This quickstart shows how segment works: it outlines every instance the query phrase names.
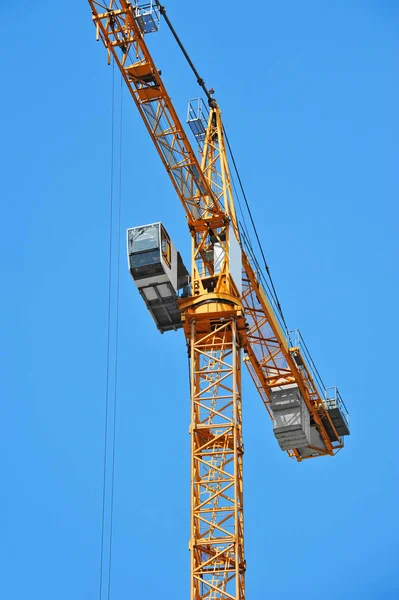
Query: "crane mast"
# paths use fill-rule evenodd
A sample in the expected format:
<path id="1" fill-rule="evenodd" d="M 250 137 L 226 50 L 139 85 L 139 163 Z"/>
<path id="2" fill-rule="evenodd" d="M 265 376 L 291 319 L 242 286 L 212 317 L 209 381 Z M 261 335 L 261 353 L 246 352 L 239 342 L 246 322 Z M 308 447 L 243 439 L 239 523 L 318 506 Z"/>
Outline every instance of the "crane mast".
<path id="1" fill-rule="evenodd" d="M 165 88 L 145 41 L 146 34 L 158 30 L 152 2 L 143 8 L 126 0 L 112 0 L 106 4 L 89 0 L 97 35 L 107 48 L 108 62 L 115 61 L 184 208 L 192 241 L 190 293 L 177 300 L 190 357 L 191 433 L 191 600 L 245 600 L 244 522 L 243 517 L 243 466 L 241 364 L 242 356 L 268 412 L 274 421 L 275 434 L 281 447 L 299 461 L 316 456 L 332 455 L 343 446 L 341 423 L 330 408 L 315 366 L 300 338 L 294 343 L 294 337 L 286 334 L 273 300 L 264 288 L 256 259 L 242 237 L 235 210 L 221 111 L 216 100 L 210 95 L 208 120 L 203 126 L 204 132 L 199 161 L 194 151 Z M 306 442 L 294 446 L 292 428 L 278 427 L 287 415 L 287 401 L 291 407 L 300 406 L 309 421 Z M 340 398 L 336 392 L 334 411 Z"/>
<path id="2" fill-rule="evenodd" d="M 245 600 L 244 522 L 243 515 L 243 464 L 241 370 L 241 351 L 246 345 L 246 329 L 240 297 L 241 287 L 241 253 L 239 247 L 239 234 L 231 190 L 231 184 L 225 149 L 220 109 L 212 100 L 202 155 L 201 169 L 217 202 L 225 211 L 226 219 L 221 228 L 203 223 L 193 234 L 192 275 L 194 295 L 179 302 L 186 338 L 190 345 L 191 413 L 191 541 L 191 599 L 196 600 L 213 598 Z M 201 248 L 205 249 L 205 257 L 200 255 Z"/>

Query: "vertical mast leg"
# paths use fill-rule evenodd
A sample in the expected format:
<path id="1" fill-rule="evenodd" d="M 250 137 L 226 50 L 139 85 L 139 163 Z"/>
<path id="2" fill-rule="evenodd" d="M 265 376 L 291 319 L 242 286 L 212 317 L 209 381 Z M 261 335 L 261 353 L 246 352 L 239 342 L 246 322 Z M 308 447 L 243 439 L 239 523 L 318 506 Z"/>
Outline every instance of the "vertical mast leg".
<path id="1" fill-rule="evenodd" d="M 191 380 L 191 452 L 191 600 L 245 600 L 244 579 L 245 567 L 243 541 L 242 430 L 240 353 L 241 349 L 238 343 L 236 318 L 214 324 L 210 333 L 200 333 L 194 320 L 191 324 L 190 356 Z"/>

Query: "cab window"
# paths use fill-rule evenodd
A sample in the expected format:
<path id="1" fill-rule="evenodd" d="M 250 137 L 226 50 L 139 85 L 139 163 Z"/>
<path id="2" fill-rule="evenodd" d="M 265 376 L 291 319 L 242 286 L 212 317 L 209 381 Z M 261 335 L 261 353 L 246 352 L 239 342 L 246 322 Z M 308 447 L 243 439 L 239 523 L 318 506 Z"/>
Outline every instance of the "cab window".
<path id="1" fill-rule="evenodd" d="M 165 261 L 169 267 L 170 269 L 171 265 L 171 246 L 170 239 L 165 230 L 162 227 L 161 232 L 161 248 L 162 256 Z"/>

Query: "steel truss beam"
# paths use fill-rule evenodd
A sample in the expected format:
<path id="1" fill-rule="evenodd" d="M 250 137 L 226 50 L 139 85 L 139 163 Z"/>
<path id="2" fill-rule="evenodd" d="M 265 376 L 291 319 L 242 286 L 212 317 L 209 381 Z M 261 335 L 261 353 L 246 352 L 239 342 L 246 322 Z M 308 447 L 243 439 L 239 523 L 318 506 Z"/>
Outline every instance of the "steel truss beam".
<path id="1" fill-rule="evenodd" d="M 192 148 L 162 81 L 160 73 L 154 63 L 144 40 L 144 36 L 135 17 L 134 7 L 126 0 L 111 0 L 108 5 L 92 0 L 88 0 L 92 10 L 93 18 L 97 33 L 97 38 L 102 40 L 108 52 L 108 62 L 113 57 L 122 74 L 127 87 L 154 143 L 187 214 L 190 224 L 203 219 L 219 223 L 223 221 L 224 215 L 208 185 Z"/>
<path id="2" fill-rule="evenodd" d="M 190 548 L 191 552 L 191 600 L 244 600 L 244 576 L 245 570 L 243 528 L 243 513 L 242 458 L 243 452 L 242 433 L 241 384 L 240 356 L 241 350 L 238 344 L 236 320 L 216 325 L 213 331 L 205 335 L 197 332 L 195 321 L 191 323 L 190 358 L 191 380 L 191 409 L 192 413 L 191 434 L 191 495 L 192 499 Z"/>
<path id="3" fill-rule="evenodd" d="M 282 330 L 266 295 L 256 276 L 255 272 L 246 254 L 243 252 L 243 288 L 242 303 L 247 322 L 248 356 L 244 359 L 256 387 L 271 417 L 272 417 L 269 400 L 271 388 L 295 382 L 299 388 L 314 422 L 317 426 L 325 446 L 324 448 L 314 448 L 315 455 L 333 454 L 343 447 L 343 441 L 337 433 L 326 407 L 325 403 L 308 367 L 298 348 L 291 348 L 288 339 Z M 329 437 L 325 428 L 327 422 L 336 435 L 337 442 L 332 442 Z M 289 455 L 295 457 L 298 461 L 303 460 L 295 448 Z M 294 359 L 300 355 L 299 365 Z"/>

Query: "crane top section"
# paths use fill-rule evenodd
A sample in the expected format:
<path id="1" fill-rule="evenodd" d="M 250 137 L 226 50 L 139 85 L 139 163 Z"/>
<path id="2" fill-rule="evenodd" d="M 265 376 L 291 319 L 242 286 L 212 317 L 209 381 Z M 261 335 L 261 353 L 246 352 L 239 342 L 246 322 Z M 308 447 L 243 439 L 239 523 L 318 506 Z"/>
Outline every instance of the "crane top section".
<path id="1" fill-rule="evenodd" d="M 292 338 L 279 318 L 279 306 L 265 283 L 257 261 L 239 226 L 235 211 L 221 112 L 211 90 L 206 90 L 194 67 L 190 64 L 207 96 L 209 108 L 201 102 L 190 102 L 188 122 L 201 151 L 197 157 L 162 81 L 161 72 L 155 65 L 146 43 L 145 36 L 158 30 L 160 14 L 164 14 L 158 2 L 132 3 L 125 0 L 110 0 L 107 6 L 93 0 L 88 0 L 97 35 L 107 49 L 108 63 L 114 59 L 169 176 L 185 211 L 192 240 L 192 261 L 189 293 L 182 295 L 171 280 L 161 248 L 157 248 L 158 266 L 166 277 L 161 282 L 147 281 L 151 288 L 144 292 L 143 280 L 151 277 L 147 270 L 155 265 L 139 264 L 143 257 L 137 245 L 141 243 L 133 231 L 144 227 L 130 229 L 129 269 L 160 331 L 183 327 L 187 340 L 192 322 L 207 336 L 217 320 L 236 319 L 238 343 L 246 353 L 244 360 L 273 423 L 274 432 L 280 446 L 299 461 L 312 457 L 335 454 L 343 445 L 343 436 L 349 433 L 346 410 L 337 390 L 329 396 L 316 377 L 317 373 L 305 346 Z M 168 303 L 166 288 L 171 290 L 172 303 L 177 303 L 181 319 L 180 323 L 174 304 L 170 319 L 155 312 L 154 302 Z"/>

